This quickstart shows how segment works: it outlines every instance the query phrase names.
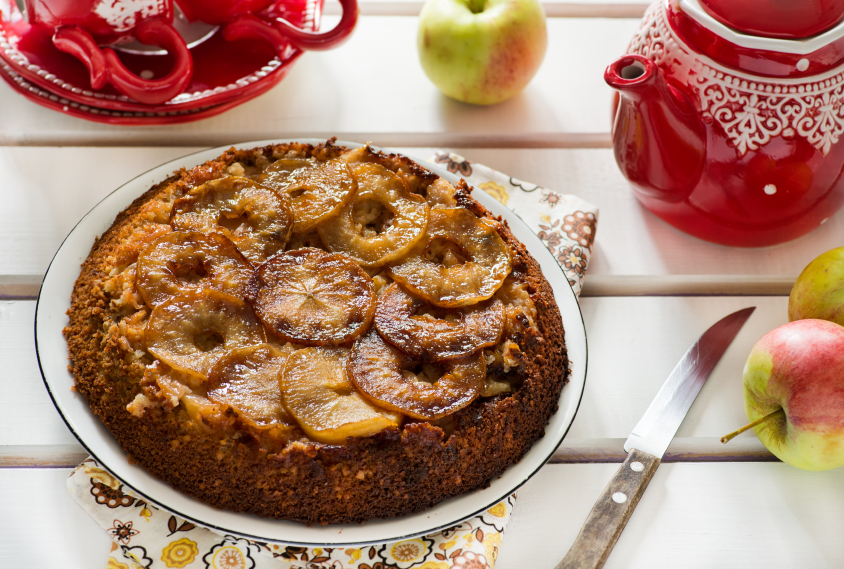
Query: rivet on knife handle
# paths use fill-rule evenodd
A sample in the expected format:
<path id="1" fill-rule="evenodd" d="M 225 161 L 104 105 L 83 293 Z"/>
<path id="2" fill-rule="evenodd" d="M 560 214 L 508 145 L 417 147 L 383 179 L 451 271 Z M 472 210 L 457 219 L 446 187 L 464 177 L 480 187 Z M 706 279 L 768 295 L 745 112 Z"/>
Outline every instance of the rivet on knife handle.
<path id="1" fill-rule="evenodd" d="M 660 463 L 660 458 L 636 449 L 632 449 L 624 462 L 597 501 L 570 550 L 556 569 L 599 569 L 604 565 L 617 540 Z"/>

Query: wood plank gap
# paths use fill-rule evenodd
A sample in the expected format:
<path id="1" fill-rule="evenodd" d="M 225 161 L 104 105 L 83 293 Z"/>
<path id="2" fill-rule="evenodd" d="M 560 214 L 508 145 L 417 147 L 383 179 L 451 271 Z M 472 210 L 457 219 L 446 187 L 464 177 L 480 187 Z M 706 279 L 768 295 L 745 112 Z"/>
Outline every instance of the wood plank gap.
<path id="1" fill-rule="evenodd" d="M 32 446 L 0 445 L 0 468 L 62 468 L 75 467 L 88 457 L 89 453 L 79 444 L 70 444 L 66 445 L 54 445 Z"/>
<path id="2" fill-rule="evenodd" d="M 596 275 L 586 276 L 582 296 L 587 297 L 618 296 L 788 296 L 797 277 L 785 277 L 774 275 Z"/>
<path id="3" fill-rule="evenodd" d="M 667 463 L 678 462 L 706 463 L 717 462 L 775 462 L 779 460 L 765 448 L 757 438 L 751 437 L 736 439 L 725 445 L 721 443 L 719 438 L 701 437 L 676 437 L 669 446 L 662 461 Z M 606 438 L 604 439 L 587 439 L 565 440 L 558 448 L 549 462 L 553 464 L 598 463 L 622 463 L 628 455 L 623 448 L 625 439 L 617 438 Z"/>
<path id="4" fill-rule="evenodd" d="M 145 146 L 162 147 L 196 146 L 207 148 L 264 139 L 293 140 L 308 138 L 327 139 L 333 135 L 342 140 L 365 142 L 384 147 L 427 147 L 529 149 L 611 148 L 610 133 L 563 133 L 559 132 L 515 133 L 432 133 L 310 132 L 280 133 L 276 131 L 254 131 L 225 134 L 196 133 L 190 130 L 173 131 L 164 136 L 160 130 L 132 129 L 119 131 L 94 131 L 27 135 L 23 133 L 0 134 L 0 146 L 65 146 L 88 147 L 94 146 L 127 147 Z"/>
<path id="5" fill-rule="evenodd" d="M 682 462 L 699 463 L 722 462 L 774 462 L 779 461 L 754 437 L 748 436 L 723 445 L 718 438 L 698 437 L 679 437 L 674 439 L 663 458 L 663 462 Z M 24 446 L 12 445 L 0 446 L 0 468 L 64 468 L 75 467 L 89 455 L 82 446 L 77 444 L 63 445 Z M 617 438 L 605 438 L 601 439 L 586 439 L 564 440 L 549 462 L 555 464 L 603 463 L 622 463 L 628 454 L 623 449 L 625 439 Z"/>
<path id="6" fill-rule="evenodd" d="M 600 4 L 557 2 L 543 2 L 542 6 L 547 17 L 562 18 L 641 18 L 648 7 L 648 3 L 636 4 Z M 362 1 L 359 5 L 361 15 L 368 16 L 417 16 L 420 12 L 424 2 L 420 1 L 408 2 L 396 2 Z M 328 15 L 341 15 L 340 4 L 333 2 L 326 4 L 323 14 Z"/>
<path id="7" fill-rule="evenodd" d="M 43 277 L 40 275 L 0 275 L 0 300 L 32 300 L 37 299 Z"/>
<path id="8" fill-rule="evenodd" d="M 586 278 L 582 297 L 623 296 L 788 296 L 796 277 L 784 277 L 772 275 L 593 275 Z M 37 298 L 42 278 L 40 275 L 0 275 L 0 300 L 33 300 Z"/>

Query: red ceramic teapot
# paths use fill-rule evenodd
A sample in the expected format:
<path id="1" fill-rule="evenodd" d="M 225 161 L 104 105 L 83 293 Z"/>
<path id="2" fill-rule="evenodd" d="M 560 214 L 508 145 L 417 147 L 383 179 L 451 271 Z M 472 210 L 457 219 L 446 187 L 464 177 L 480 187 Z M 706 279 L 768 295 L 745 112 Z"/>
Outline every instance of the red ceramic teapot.
<path id="1" fill-rule="evenodd" d="M 794 239 L 818 227 L 844 204 L 844 144 L 838 142 L 844 133 L 844 2 L 839 0 L 658 0 L 648 11 L 626 54 L 605 70 L 605 79 L 619 94 L 613 127 L 613 144 L 617 162 L 644 206 L 672 225 L 702 239 L 722 244 L 753 247 L 771 245 Z M 745 16 L 750 4 L 759 10 L 750 30 Z M 793 6 L 801 6 L 809 12 L 798 18 Z M 786 6 L 778 13 L 769 6 Z"/>

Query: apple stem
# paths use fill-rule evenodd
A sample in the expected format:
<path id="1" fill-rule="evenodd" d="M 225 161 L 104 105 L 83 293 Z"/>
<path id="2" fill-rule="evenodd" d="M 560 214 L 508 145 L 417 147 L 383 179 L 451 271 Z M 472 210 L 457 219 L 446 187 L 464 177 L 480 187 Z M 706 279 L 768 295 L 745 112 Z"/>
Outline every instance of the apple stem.
<path id="1" fill-rule="evenodd" d="M 475 14 L 483 12 L 485 0 L 468 0 L 468 6 L 471 12 Z"/>
<path id="2" fill-rule="evenodd" d="M 724 445 L 738 435 L 762 423 L 772 419 L 772 418 L 781 416 L 785 418 L 785 413 L 783 407 L 773 412 L 744 426 L 737 430 L 726 435 L 721 438 L 721 441 Z"/>

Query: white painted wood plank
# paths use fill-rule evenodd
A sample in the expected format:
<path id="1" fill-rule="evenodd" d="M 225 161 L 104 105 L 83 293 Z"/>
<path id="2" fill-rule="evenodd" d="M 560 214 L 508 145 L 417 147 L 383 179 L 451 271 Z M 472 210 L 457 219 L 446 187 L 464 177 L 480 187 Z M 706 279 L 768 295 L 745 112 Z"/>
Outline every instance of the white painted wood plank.
<path id="1" fill-rule="evenodd" d="M 589 346 L 588 374 L 582 403 L 568 436 L 570 441 L 612 438 L 625 439 L 649 405 L 659 388 L 684 352 L 710 325 L 726 314 L 753 304 L 758 308 L 718 365 L 677 433 L 677 437 L 705 437 L 711 440 L 745 424 L 741 384 L 741 374 L 745 360 L 753 344 L 765 333 L 786 321 L 786 297 L 598 297 L 581 299 Z M 51 404 L 41 380 L 36 362 L 32 337 L 33 301 L 0 303 L 0 360 L 11 373 L 0 381 L 0 445 L 55 445 L 75 442 Z M 752 432 L 742 437 L 753 438 Z"/>
<path id="2" fill-rule="evenodd" d="M 801 471 L 781 463 L 737 464 L 666 464 L 660 466 L 608 560 L 605 569 L 672 568 L 824 568 L 840 567 L 844 549 L 840 534 L 842 520 L 844 469 L 820 473 Z M 513 521 L 504 539 L 498 569 L 515 569 L 525 567 L 552 568 L 561 560 L 572 543 L 592 505 L 616 470 L 616 465 L 553 465 L 543 469 L 525 487 L 517 504 Z"/>
<path id="3" fill-rule="evenodd" d="M 107 557 L 111 546 L 109 536 L 76 503 L 67 490 L 66 479 L 70 473 L 70 469 L 0 469 L 0 503 L 3 507 L 3 515 L 0 519 L 0 567 L 7 568 L 50 569 L 61 567 L 68 569 L 105 569 Z"/>
<path id="4" fill-rule="evenodd" d="M 569 436 L 575 439 L 597 436 L 626 438 L 641 417 L 676 364 L 688 348 L 709 326 L 728 314 L 748 306 L 758 307 L 718 364 L 677 432 L 677 437 L 719 437 L 746 423 L 741 383 L 744 363 L 753 345 L 767 332 L 787 322 L 787 297 L 659 297 L 631 298 L 604 297 L 580 299 L 587 333 L 589 352 L 587 379 L 582 402 Z"/>
<path id="5" fill-rule="evenodd" d="M 33 328 L 35 303 L 30 301 L 0 302 L 0 360 L 2 364 L 0 374 L 0 445 L 54 445 L 77 444 L 76 438 L 72 435 L 56 410 L 41 378 L 34 346 Z"/>
<path id="6" fill-rule="evenodd" d="M 797 240 L 779 246 L 757 249 L 733 248 L 707 243 L 678 231 L 639 206 L 615 164 L 611 149 L 464 149 L 459 151 L 471 160 L 491 166 L 510 175 L 566 193 L 578 195 L 600 207 L 600 218 L 589 276 L 600 278 L 601 294 L 635 294 L 636 290 L 652 294 L 705 293 L 741 293 L 756 282 L 756 292 L 771 293 L 765 286 L 773 280 L 778 293 L 788 292 L 788 285 L 816 255 L 840 245 L 844 232 L 844 209 L 815 231 Z M 188 147 L 91 148 L 0 147 L 0 256 L 0 275 L 41 275 L 69 230 L 103 197 L 133 177 L 157 165 L 196 150 Z M 685 283 L 638 281 L 623 282 L 606 289 L 604 278 L 632 276 L 706 275 L 700 282 L 708 287 L 698 290 L 684 289 Z M 718 291 L 719 275 L 751 278 L 751 282 Z M 424 159 L 430 157 L 434 148 L 398 148 L 397 150 Z"/>
<path id="7" fill-rule="evenodd" d="M 841 512 L 844 508 L 844 469 L 818 473 L 801 471 L 779 463 L 741 464 L 665 464 L 660 467 L 610 557 L 606 568 L 725 568 L 730 569 L 811 567 L 815 569 L 838 567 L 844 554 L 844 541 L 840 540 Z M 110 542 L 101 528 L 82 511 L 68 494 L 64 483 L 70 469 L 0 469 L 0 501 L 4 511 L 0 521 L 0 567 L 95 569 L 104 567 Z M 497 569 L 550 568 L 556 565 L 570 546 L 598 495 L 616 470 L 617 464 L 548 465 L 523 487 L 501 549 Z"/>
<path id="8" fill-rule="evenodd" d="M 549 41 L 547 56 L 538 74 L 525 91 L 510 101 L 491 107 L 474 107 L 445 98 L 427 79 L 416 61 L 416 17 L 364 16 L 351 39 L 335 51 L 306 53 L 281 84 L 262 96 L 220 116 L 189 124 L 159 127 L 130 128 L 102 125 L 61 115 L 28 102 L 4 84 L 0 86 L 0 145 L 73 145 L 214 145 L 286 135 L 301 136 L 309 133 L 349 135 L 382 143 L 418 133 L 441 139 L 527 140 L 534 136 L 557 137 L 559 133 L 608 133 L 611 90 L 603 81 L 602 69 L 624 52 L 638 25 L 638 19 L 548 19 Z M 337 17 L 326 17 L 328 27 Z"/>

